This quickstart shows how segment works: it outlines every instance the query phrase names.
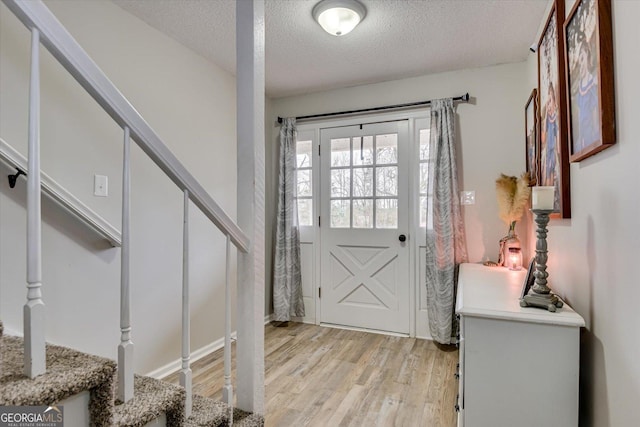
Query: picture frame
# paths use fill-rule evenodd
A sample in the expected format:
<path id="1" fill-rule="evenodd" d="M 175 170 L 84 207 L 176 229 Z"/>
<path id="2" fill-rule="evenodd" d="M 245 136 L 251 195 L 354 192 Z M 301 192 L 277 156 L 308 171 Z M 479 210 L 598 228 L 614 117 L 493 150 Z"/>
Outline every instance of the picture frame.
<path id="1" fill-rule="evenodd" d="M 538 104 L 537 89 L 534 88 L 525 105 L 525 150 L 526 172 L 528 172 L 533 180 L 535 180 L 535 186 L 539 181 L 539 158 L 538 154 L 539 150 L 539 111 Z"/>
<path id="2" fill-rule="evenodd" d="M 565 70 L 567 78 L 566 91 L 569 131 L 570 162 L 579 162 L 615 144 L 616 140 L 613 59 L 613 50 L 611 8 L 611 0 L 577 0 L 564 24 L 563 33 L 566 47 Z"/>
<path id="3" fill-rule="evenodd" d="M 529 291 L 535 282 L 535 278 L 534 274 L 535 270 L 535 256 L 530 261 L 522 288 L 520 299 L 521 300 L 527 295 Z"/>
<path id="4" fill-rule="evenodd" d="M 554 213 L 551 218 L 571 218 L 569 170 L 569 161 L 566 112 L 567 113 L 564 55 L 564 38 L 562 34 L 562 24 L 564 20 L 564 0 L 555 0 L 553 4 L 538 43 L 538 89 L 540 126 L 539 147 L 539 180 L 538 185 L 555 187 Z"/>

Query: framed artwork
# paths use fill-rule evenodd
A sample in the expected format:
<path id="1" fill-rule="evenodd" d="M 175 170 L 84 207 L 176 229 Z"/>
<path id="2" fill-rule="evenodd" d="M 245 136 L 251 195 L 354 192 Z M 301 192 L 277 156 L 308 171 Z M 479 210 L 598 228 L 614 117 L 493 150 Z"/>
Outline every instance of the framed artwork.
<path id="1" fill-rule="evenodd" d="M 569 114 L 569 142 L 571 162 L 578 162 L 616 143 L 612 36 L 611 19 L 611 0 L 577 0 L 564 25 L 564 34 L 567 52 L 565 64 L 567 79 L 567 103 Z"/>
<path id="2" fill-rule="evenodd" d="M 539 146 L 538 142 L 539 128 L 539 115 L 538 106 L 537 89 L 534 88 L 525 106 L 525 141 L 526 163 L 526 170 L 536 182 L 536 185 L 540 180 L 539 175 L 538 156 Z"/>
<path id="3" fill-rule="evenodd" d="M 564 38 L 561 33 L 561 24 L 564 19 L 564 0 L 555 0 L 538 44 L 538 89 L 540 116 L 539 171 L 539 178 L 538 185 L 555 187 L 554 213 L 551 217 L 571 218 L 569 171 L 569 158 L 567 138 L 566 99 L 564 57 Z"/>
<path id="4" fill-rule="evenodd" d="M 528 293 L 535 281 L 535 275 L 534 277 L 535 267 L 535 256 L 530 261 L 528 267 L 524 282 L 523 282 L 520 300 L 522 300 Z"/>

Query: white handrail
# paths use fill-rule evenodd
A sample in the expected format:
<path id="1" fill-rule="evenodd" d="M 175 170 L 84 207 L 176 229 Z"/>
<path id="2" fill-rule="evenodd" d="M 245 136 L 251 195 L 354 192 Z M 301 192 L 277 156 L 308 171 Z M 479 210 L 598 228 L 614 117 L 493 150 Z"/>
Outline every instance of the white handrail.
<path id="1" fill-rule="evenodd" d="M 112 246 L 117 247 L 121 246 L 121 238 L 120 231 L 74 196 L 67 190 L 45 173 L 41 171 L 41 183 L 42 193 L 48 196 L 61 207 L 75 216 L 110 242 Z M 29 169 L 27 165 L 27 159 L 0 137 L 0 159 L 10 167 L 20 169 L 28 175 Z"/>
<path id="2" fill-rule="evenodd" d="M 224 234 L 229 236 L 233 244 L 244 253 L 248 252 L 250 243 L 248 238 L 237 225 L 215 201 L 170 151 L 155 132 L 69 33 L 41 0 L 22 1 L 18 0 L 1 0 L 28 28 L 38 28 L 40 32 L 40 41 L 49 51 L 112 118 L 123 128 L 128 127 L 132 138 L 138 145 L 175 184 L 181 191 L 188 190 L 192 201 Z"/>

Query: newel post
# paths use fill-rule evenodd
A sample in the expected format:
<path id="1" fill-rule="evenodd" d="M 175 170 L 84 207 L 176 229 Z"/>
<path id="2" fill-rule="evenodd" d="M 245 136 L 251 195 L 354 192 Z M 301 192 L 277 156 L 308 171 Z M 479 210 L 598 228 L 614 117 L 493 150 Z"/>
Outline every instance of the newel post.
<path id="1" fill-rule="evenodd" d="M 236 1 L 237 106 L 237 198 L 238 224 L 251 241 L 249 253 L 238 252 L 237 329 L 237 405 L 241 410 L 264 414 L 264 320 L 265 250 L 264 246 L 265 228 L 265 135 L 264 112 L 265 95 L 264 80 L 264 49 L 265 37 L 264 0 Z"/>

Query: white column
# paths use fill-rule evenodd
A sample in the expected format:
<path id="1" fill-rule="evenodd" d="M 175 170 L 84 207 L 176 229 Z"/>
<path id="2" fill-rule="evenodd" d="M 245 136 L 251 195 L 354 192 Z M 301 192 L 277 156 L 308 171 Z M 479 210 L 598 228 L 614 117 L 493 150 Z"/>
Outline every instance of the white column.
<path id="1" fill-rule="evenodd" d="M 130 304 L 130 132 L 129 128 L 125 126 L 124 131 L 122 198 L 122 229 L 121 236 L 122 240 L 121 253 L 121 283 L 120 314 L 121 341 L 118 347 L 118 372 L 117 399 L 125 403 L 134 397 L 134 380 L 133 365 L 134 345 L 131 339 Z"/>
<path id="2" fill-rule="evenodd" d="M 231 276 L 231 243 L 230 238 L 227 234 L 226 241 L 226 259 L 225 282 L 225 330 L 224 353 L 224 375 L 223 398 L 223 402 L 227 403 L 230 407 L 229 424 L 232 425 L 233 421 L 233 387 L 231 381 L 231 286 L 230 282 Z"/>
<path id="3" fill-rule="evenodd" d="M 41 194 L 40 171 L 40 87 L 39 64 L 39 30 L 32 28 L 31 57 L 28 136 L 27 212 L 27 301 L 23 310 L 24 332 L 24 374 L 31 378 L 44 373 L 46 369 L 45 330 L 45 307 L 42 299 L 41 284 L 42 279 L 41 258 L 42 254 L 41 239 Z"/>
<path id="4" fill-rule="evenodd" d="M 264 102 L 264 36 L 265 32 L 264 11 L 264 0 L 236 1 L 237 108 L 237 199 L 238 223 L 252 243 L 248 253 L 238 253 L 238 281 L 237 302 L 238 308 L 237 329 L 238 337 L 236 350 L 237 372 L 237 405 L 241 410 L 264 414 L 264 294 L 265 274 L 264 255 L 265 203 Z"/>
<path id="5" fill-rule="evenodd" d="M 185 388 L 186 393 L 185 408 L 185 413 L 187 418 L 191 416 L 192 410 L 192 371 L 190 368 L 190 316 L 189 293 L 189 202 L 189 194 L 188 190 L 184 190 L 183 238 L 183 268 L 182 291 L 182 368 L 179 377 L 181 386 Z"/>

